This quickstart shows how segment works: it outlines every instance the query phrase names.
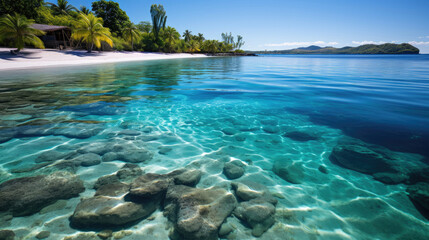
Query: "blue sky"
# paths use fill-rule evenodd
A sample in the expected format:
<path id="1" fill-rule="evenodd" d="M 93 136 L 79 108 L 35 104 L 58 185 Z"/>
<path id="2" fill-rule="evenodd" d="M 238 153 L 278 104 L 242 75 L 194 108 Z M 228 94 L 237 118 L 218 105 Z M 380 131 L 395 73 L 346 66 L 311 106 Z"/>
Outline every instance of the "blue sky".
<path id="1" fill-rule="evenodd" d="M 167 24 L 174 27 L 181 33 L 188 28 L 194 34 L 201 32 L 209 39 L 220 39 L 221 32 L 231 32 L 235 35 L 239 34 L 243 36 L 246 43 L 242 49 L 257 50 L 289 49 L 313 44 L 323 46 L 329 45 L 337 47 L 348 46 L 355 46 L 365 43 L 377 43 L 392 42 L 397 43 L 408 42 L 419 48 L 422 53 L 429 53 L 429 0 L 268 0 L 168 0 L 160 1 L 138 0 L 118 0 L 121 7 L 128 15 L 133 22 L 150 21 L 150 4 L 164 4 L 168 17 Z M 71 4 L 77 7 L 84 5 L 91 8 L 91 0 L 68 0 Z"/>

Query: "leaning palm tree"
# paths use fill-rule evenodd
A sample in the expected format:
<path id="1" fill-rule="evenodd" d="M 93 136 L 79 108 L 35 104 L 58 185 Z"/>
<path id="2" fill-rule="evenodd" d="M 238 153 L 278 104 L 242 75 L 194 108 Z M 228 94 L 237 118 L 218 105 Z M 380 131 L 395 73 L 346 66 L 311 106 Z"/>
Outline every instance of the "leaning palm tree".
<path id="1" fill-rule="evenodd" d="M 111 38 L 111 34 L 108 28 L 103 27 L 103 19 L 95 17 L 92 13 L 86 15 L 80 12 L 80 17 L 73 31 L 72 38 L 78 40 L 83 40 L 83 42 L 86 42 L 88 48 L 88 52 L 91 52 L 94 46 L 100 49 L 101 45 L 101 42 L 105 42 L 113 48 L 113 42 Z"/>
<path id="2" fill-rule="evenodd" d="M 189 42 L 192 38 L 192 34 L 191 34 L 192 32 L 188 30 L 185 30 L 185 31 L 182 36 L 184 37 L 185 42 Z"/>
<path id="3" fill-rule="evenodd" d="M 81 12 L 87 15 L 91 12 L 86 6 L 80 6 L 80 12 Z"/>
<path id="4" fill-rule="evenodd" d="M 38 48 L 44 49 L 44 45 L 40 38 L 36 37 L 39 35 L 44 35 L 45 32 L 35 29 L 31 26 L 35 21 L 27 19 L 25 16 L 18 15 L 16 12 L 13 16 L 8 14 L 4 16 L 0 19 L 0 40 L 8 40 L 12 41 L 17 49 L 15 52 L 18 52 L 24 48 L 25 44 L 33 45 Z"/>
<path id="5" fill-rule="evenodd" d="M 126 26 L 125 27 L 122 32 L 122 35 L 125 40 L 130 42 L 131 44 L 131 49 L 133 52 L 134 48 L 134 41 L 140 39 L 142 35 L 142 34 L 135 25 L 131 23 Z"/>
<path id="6" fill-rule="evenodd" d="M 78 11 L 78 9 L 73 6 L 70 4 L 69 4 L 67 0 L 57 0 L 57 4 L 51 3 L 50 2 L 46 3 L 47 5 L 51 7 L 55 14 L 59 14 L 57 15 L 63 14 L 67 15 L 72 11 Z"/>

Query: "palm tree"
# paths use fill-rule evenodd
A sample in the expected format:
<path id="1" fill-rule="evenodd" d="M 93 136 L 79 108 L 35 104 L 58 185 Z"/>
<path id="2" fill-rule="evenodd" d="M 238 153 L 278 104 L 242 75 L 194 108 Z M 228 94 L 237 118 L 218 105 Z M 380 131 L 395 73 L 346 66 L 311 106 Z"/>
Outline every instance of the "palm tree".
<path id="1" fill-rule="evenodd" d="M 158 41 L 159 37 L 159 34 L 160 30 L 165 28 L 167 18 L 166 13 L 163 6 L 161 5 L 152 4 L 151 7 L 150 11 L 152 20 L 152 30 L 155 36 L 156 41 Z"/>
<path id="2" fill-rule="evenodd" d="M 100 49 L 102 41 L 108 43 L 112 48 L 113 42 L 111 38 L 111 34 L 108 28 L 103 27 L 103 22 L 102 18 L 97 18 L 91 13 L 87 15 L 80 13 L 80 18 L 76 25 L 71 38 L 78 40 L 82 40 L 86 43 L 88 48 L 88 52 L 91 52 L 94 46 Z"/>
<path id="3" fill-rule="evenodd" d="M 62 14 L 68 15 L 71 11 L 77 11 L 79 10 L 70 4 L 69 5 L 67 0 L 57 0 L 57 4 L 51 3 L 50 2 L 46 3 L 46 4 L 50 6 L 54 12 L 54 13 L 59 15 Z"/>
<path id="4" fill-rule="evenodd" d="M 198 41 L 196 40 L 191 40 L 189 43 L 189 48 L 188 48 L 191 53 L 198 52 L 200 51 L 200 45 Z"/>
<path id="5" fill-rule="evenodd" d="M 87 15 L 91 12 L 88 8 L 84 6 L 80 6 L 80 12 L 81 12 Z"/>
<path id="6" fill-rule="evenodd" d="M 205 40 L 205 39 L 202 33 L 198 33 L 197 37 L 196 35 L 196 40 L 201 43 Z"/>
<path id="7" fill-rule="evenodd" d="M 0 19 L 0 39 L 11 40 L 14 44 L 17 49 L 15 52 L 18 52 L 24 48 L 25 44 L 29 44 L 33 45 L 38 48 L 44 49 L 44 45 L 40 38 L 36 37 L 39 35 L 44 35 L 44 32 L 33 28 L 31 24 L 34 24 L 34 20 L 30 20 L 25 17 L 16 13 L 12 16 L 8 14 Z"/>
<path id="8" fill-rule="evenodd" d="M 192 34 L 191 34 L 192 32 L 188 30 L 185 30 L 184 34 L 183 32 L 183 35 L 185 42 L 189 42 L 192 38 Z"/>
<path id="9" fill-rule="evenodd" d="M 168 51 L 170 52 L 172 51 L 173 43 L 180 38 L 180 34 L 178 33 L 176 29 L 168 26 L 163 31 L 163 36 L 166 42 L 168 47 Z"/>
<path id="10" fill-rule="evenodd" d="M 124 39 L 131 42 L 132 52 L 134 49 L 134 40 L 137 40 L 141 38 L 142 34 L 135 25 L 131 23 L 132 24 L 128 24 L 124 29 L 123 28 L 122 35 Z"/>
<path id="11" fill-rule="evenodd" d="M 203 47 L 205 52 L 214 53 L 216 53 L 219 49 L 219 47 L 220 43 L 216 40 L 206 40 L 205 42 L 204 40 Z"/>

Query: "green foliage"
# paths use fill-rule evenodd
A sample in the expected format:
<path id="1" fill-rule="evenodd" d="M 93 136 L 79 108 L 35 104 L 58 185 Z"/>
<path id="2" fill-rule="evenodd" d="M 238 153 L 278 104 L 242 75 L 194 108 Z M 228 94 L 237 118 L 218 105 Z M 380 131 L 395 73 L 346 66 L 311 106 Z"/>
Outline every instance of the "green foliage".
<path id="1" fill-rule="evenodd" d="M 29 20 L 24 16 L 15 13 L 14 15 L 7 14 L 0 19 L 0 40 L 4 41 L 4 40 L 12 42 L 15 48 L 17 48 L 17 52 L 24 48 L 25 44 L 29 44 L 34 46 L 38 48 L 44 48 L 44 43 L 36 36 L 45 34 L 43 31 L 37 30 L 31 27 L 34 22 L 33 20 Z"/>
<path id="2" fill-rule="evenodd" d="M 185 31 L 182 36 L 184 37 L 185 42 L 188 42 L 193 38 L 192 31 L 186 30 Z"/>
<path id="3" fill-rule="evenodd" d="M 113 48 L 113 42 L 111 38 L 111 34 L 108 28 L 103 27 L 103 22 L 102 18 L 96 17 L 91 13 L 88 15 L 81 13 L 80 18 L 75 27 L 73 31 L 72 38 L 77 40 L 81 40 L 86 43 L 88 48 L 88 52 L 91 52 L 94 46 L 100 49 L 101 45 L 101 42 L 105 42 Z"/>
<path id="4" fill-rule="evenodd" d="M 141 33 L 137 28 L 135 25 L 130 23 L 130 24 L 125 27 L 122 31 L 122 35 L 125 40 L 129 42 L 130 42 L 132 52 L 134 49 L 134 45 L 135 41 L 138 41 L 141 37 Z"/>
<path id="5" fill-rule="evenodd" d="M 50 6 L 53 11 L 54 15 L 68 15 L 72 13 L 74 11 L 78 12 L 77 8 L 76 8 L 70 4 L 69 5 L 67 0 L 57 0 L 57 4 L 48 2 L 48 3 L 45 4 L 48 6 Z"/>
<path id="6" fill-rule="evenodd" d="M 148 21 L 143 21 L 136 25 L 136 26 L 139 31 L 143 33 L 149 33 L 152 29 L 152 24 Z"/>
<path id="7" fill-rule="evenodd" d="M 180 37 L 180 35 L 175 28 L 169 26 L 162 30 L 160 34 L 162 38 L 164 41 L 165 45 L 164 49 L 171 53 L 172 51 L 177 52 L 177 50 L 176 46 Z"/>
<path id="8" fill-rule="evenodd" d="M 189 43 L 188 51 L 192 53 L 198 52 L 202 50 L 200 50 L 200 45 L 201 45 L 199 41 L 194 39 L 192 40 L 190 40 Z"/>
<path id="9" fill-rule="evenodd" d="M 165 28 L 167 19 L 166 12 L 164 9 L 163 5 L 159 5 L 153 4 L 152 6 L 151 4 L 150 14 L 151 12 L 152 25 L 153 29 L 152 30 L 153 34 L 154 32 L 155 40 L 159 40 L 159 32 L 162 31 L 160 30 Z"/>
<path id="10" fill-rule="evenodd" d="M 215 40 L 207 40 L 203 42 L 201 49 L 202 52 L 209 53 L 216 53 L 220 51 L 220 47 L 221 43 L 219 41 Z"/>
<path id="11" fill-rule="evenodd" d="M 80 7 L 79 11 L 83 13 L 84 14 L 88 15 L 88 14 L 92 12 L 85 6 L 80 6 Z"/>
<path id="12" fill-rule="evenodd" d="M 37 9 L 38 13 L 38 17 L 35 19 L 37 23 L 52 25 L 66 26 L 71 27 L 75 25 L 77 20 L 78 19 L 74 16 L 70 15 L 54 15 L 52 10 L 50 8 L 43 6 L 42 6 Z"/>
<path id="13" fill-rule="evenodd" d="M 43 5 L 44 0 L 1 0 L 0 3 L 0 16 L 2 16 L 6 14 L 10 14 L 11 15 L 15 13 L 17 13 L 24 16 L 29 19 L 34 19 L 38 16 L 37 11 L 38 8 Z"/>
<path id="14" fill-rule="evenodd" d="M 221 35 L 223 42 L 225 45 L 222 51 L 225 52 L 231 51 L 235 49 L 240 49 L 244 44 L 243 37 L 240 35 L 237 36 L 237 41 L 234 40 L 234 35 L 233 37 L 232 33 L 222 33 Z"/>
<path id="15" fill-rule="evenodd" d="M 104 22 L 104 26 L 110 29 L 111 32 L 121 37 L 122 31 L 126 26 L 130 24 L 130 20 L 125 11 L 120 8 L 118 3 L 113 1 L 99 0 L 92 3 L 92 10 L 96 16 L 102 18 Z"/>

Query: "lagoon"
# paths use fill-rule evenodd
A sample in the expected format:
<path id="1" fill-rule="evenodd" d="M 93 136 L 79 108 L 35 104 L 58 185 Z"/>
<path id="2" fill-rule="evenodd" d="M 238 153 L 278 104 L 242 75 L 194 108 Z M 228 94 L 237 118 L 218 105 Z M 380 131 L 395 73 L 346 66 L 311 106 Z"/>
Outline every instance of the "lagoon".
<path id="1" fill-rule="evenodd" d="M 219 206 L 211 198 L 237 202 L 220 205 L 229 209 L 217 223 L 194 210 L 205 204 L 193 199 L 189 212 L 216 225 L 213 236 L 230 239 L 427 239 L 429 230 L 428 209 L 415 193 L 420 186 L 427 186 L 429 179 L 425 171 L 429 166 L 429 55 L 261 55 L 257 57 L 221 57 L 165 60 L 13 71 L 2 71 L 0 77 L 0 189 L 11 179 L 61 173 L 72 174 L 82 180 L 83 188 L 74 195 L 51 200 L 52 205 L 40 206 L 30 213 L 19 208 L 2 216 L 0 228 L 13 230 L 18 237 L 34 236 L 42 231 L 50 231 L 49 240 L 82 234 L 94 237 L 102 230 L 109 229 L 126 239 L 183 237 L 192 236 L 176 217 L 167 212 L 168 206 L 183 208 L 178 202 L 187 200 L 182 195 L 178 197 L 169 190 L 161 190 L 153 209 L 145 209 L 148 213 L 119 225 L 95 224 L 76 215 L 87 211 L 79 198 L 93 198 L 94 194 L 107 198 L 114 196 L 101 192 L 101 177 L 113 174 L 119 178 L 120 185 L 108 185 L 107 189 L 120 188 L 114 197 L 129 196 L 114 204 L 112 208 L 128 202 L 141 205 L 141 187 L 135 179 L 145 173 L 166 174 L 182 168 L 198 171 L 199 181 L 184 184 L 193 188 L 174 190 L 202 196 L 210 195 L 207 205 Z M 177 187 L 182 179 L 171 174 L 143 180 L 146 185 L 155 179 Z M 267 212 L 267 218 L 254 220 L 246 214 L 256 205 Z M 239 183 L 264 197 L 257 201 L 242 196 Z M 127 178 L 120 178 L 116 172 L 122 169 L 127 171 Z M 212 187 L 217 191 L 199 192 Z"/>

